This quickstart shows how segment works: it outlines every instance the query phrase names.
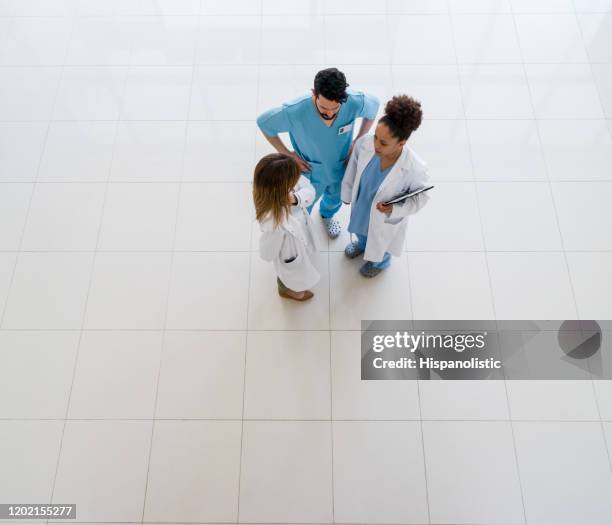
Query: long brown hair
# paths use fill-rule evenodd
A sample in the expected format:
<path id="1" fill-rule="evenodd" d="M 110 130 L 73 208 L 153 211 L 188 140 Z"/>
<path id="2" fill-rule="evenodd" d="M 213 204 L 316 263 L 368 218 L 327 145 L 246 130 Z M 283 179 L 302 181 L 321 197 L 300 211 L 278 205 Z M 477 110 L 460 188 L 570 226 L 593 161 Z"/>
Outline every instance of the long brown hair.
<path id="1" fill-rule="evenodd" d="M 289 194 L 300 178 L 300 171 L 297 162 L 290 156 L 278 153 L 265 155 L 257 164 L 254 171 L 253 196 L 257 220 L 261 223 L 269 214 L 272 218 L 276 227 L 288 216 L 290 207 Z"/>

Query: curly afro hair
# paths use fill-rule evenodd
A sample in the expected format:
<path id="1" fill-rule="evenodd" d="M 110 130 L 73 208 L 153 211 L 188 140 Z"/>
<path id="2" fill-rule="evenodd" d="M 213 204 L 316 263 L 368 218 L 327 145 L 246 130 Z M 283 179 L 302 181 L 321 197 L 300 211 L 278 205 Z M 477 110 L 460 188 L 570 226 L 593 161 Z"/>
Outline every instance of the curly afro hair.
<path id="1" fill-rule="evenodd" d="M 316 75 L 314 81 L 314 92 L 315 96 L 321 95 L 327 99 L 335 102 L 344 103 L 348 97 L 346 90 L 349 84 L 346 82 L 346 78 L 344 74 L 336 68 L 330 68 L 319 71 Z"/>
<path id="2" fill-rule="evenodd" d="M 418 129 L 422 121 L 422 115 L 421 104 L 413 98 L 406 95 L 396 95 L 386 105 L 385 110 L 385 114 L 379 121 L 385 123 L 394 137 L 401 141 L 409 138 L 412 132 Z"/>

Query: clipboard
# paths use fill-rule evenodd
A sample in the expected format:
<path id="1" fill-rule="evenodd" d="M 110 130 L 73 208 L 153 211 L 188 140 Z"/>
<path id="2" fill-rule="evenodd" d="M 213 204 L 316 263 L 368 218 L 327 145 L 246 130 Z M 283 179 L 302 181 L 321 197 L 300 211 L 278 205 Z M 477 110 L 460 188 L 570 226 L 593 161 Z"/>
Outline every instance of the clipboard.
<path id="1" fill-rule="evenodd" d="M 401 194 L 388 201 L 384 202 L 384 205 L 388 205 L 397 203 L 405 201 L 407 199 L 434 188 L 433 184 L 428 186 L 425 186 L 419 189 L 412 192 L 408 192 L 403 194 Z"/>

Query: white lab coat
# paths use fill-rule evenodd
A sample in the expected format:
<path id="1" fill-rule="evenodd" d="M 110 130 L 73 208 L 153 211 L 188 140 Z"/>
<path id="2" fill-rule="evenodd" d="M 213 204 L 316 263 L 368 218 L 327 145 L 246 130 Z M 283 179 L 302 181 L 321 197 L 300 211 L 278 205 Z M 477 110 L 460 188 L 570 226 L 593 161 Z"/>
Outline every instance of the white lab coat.
<path id="1" fill-rule="evenodd" d="M 426 164 L 408 146 L 404 146 L 402 153 L 383 181 L 374 197 L 370 213 L 367 242 L 363 258 L 368 261 L 381 262 L 386 251 L 399 257 L 403 249 L 408 217 L 422 208 L 430 198 L 425 192 L 393 206 L 392 213 L 388 216 L 376 209 L 377 202 L 390 200 L 396 196 L 407 191 L 414 191 L 430 183 Z M 363 172 L 375 153 L 373 135 L 365 135 L 356 142 L 343 179 L 341 193 L 342 201 L 350 203 L 355 201 Z"/>
<path id="2" fill-rule="evenodd" d="M 267 218 L 260 223 L 262 233 L 259 244 L 262 259 L 273 262 L 277 275 L 285 286 L 295 291 L 304 291 L 315 285 L 320 280 L 320 275 L 314 261 L 315 255 L 318 250 L 317 236 L 314 231 L 313 222 L 307 209 L 315 199 L 315 189 L 306 177 L 301 176 L 293 191 L 298 201 L 297 205 L 291 206 L 291 214 L 280 224 L 275 227 L 272 218 Z M 292 258 L 292 262 L 284 262 Z"/>

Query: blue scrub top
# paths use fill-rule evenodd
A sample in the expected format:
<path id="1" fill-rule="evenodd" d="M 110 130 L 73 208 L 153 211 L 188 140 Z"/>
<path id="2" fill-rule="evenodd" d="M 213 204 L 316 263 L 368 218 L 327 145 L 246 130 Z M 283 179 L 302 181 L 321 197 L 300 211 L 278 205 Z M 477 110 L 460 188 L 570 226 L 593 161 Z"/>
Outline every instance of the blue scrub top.
<path id="1" fill-rule="evenodd" d="M 341 179 L 344 173 L 346 160 L 352 142 L 355 120 L 359 117 L 372 120 L 376 117 L 379 105 L 378 98 L 364 93 L 347 90 L 348 100 L 342 104 L 338 114 L 331 126 L 325 126 L 309 94 L 269 110 L 258 117 L 257 123 L 262 132 L 268 136 L 276 136 L 282 132 L 288 132 L 294 151 L 311 165 L 310 178 L 315 181 L 336 181 Z"/>
<path id="2" fill-rule="evenodd" d="M 374 155 L 363 171 L 360 181 L 355 201 L 352 205 L 351 212 L 351 216 L 348 228 L 349 232 L 367 237 L 368 233 L 371 208 L 373 203 L 374 198 L 380 186 L 394 165 L 392 165 L 381 172 L 380 165 L 380 159 L 378 155 Z"/>

